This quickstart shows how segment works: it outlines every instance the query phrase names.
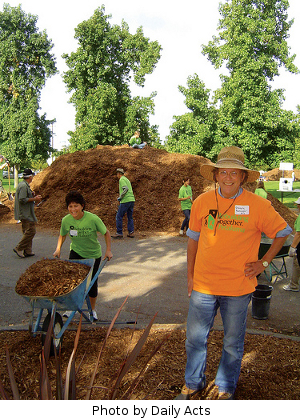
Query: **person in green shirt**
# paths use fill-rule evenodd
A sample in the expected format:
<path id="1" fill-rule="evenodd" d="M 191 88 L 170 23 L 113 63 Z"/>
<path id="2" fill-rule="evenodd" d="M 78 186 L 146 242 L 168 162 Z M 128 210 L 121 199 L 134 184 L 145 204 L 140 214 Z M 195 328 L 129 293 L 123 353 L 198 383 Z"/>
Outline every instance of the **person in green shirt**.
<path id="1" fill-rule="evenodd" d="M 68 233 L 71 239 L 69 259 L 95 259 L 92 276 L 92 279 L 97 272 L 100 265 L 102 254 L 102 249 L 97 236 L 98 232 L 103 235 L 106 243 L 106 251 L 104 257 L 110 260 L 113 255 L 111 251 L 111 236 L 109 231 L 98 216 L 85 210 L 85 201 L 83 196 L 78 191 L 70 191 L 65 198 L 66 204 L 69 214 L 62 218 L 60 232 L 56 249 L 52 256 L 60 259 L 61 249 Z M 90 290 L 89 294 L 92 311 L 93 320 L 98 320 L 97 314 L 95 309 L 98 292 L 98 285 L 96 280 Z M 72 311 L 67 311 L 62 315 L 68 317 Z"/>
<path id="2" fill-rule="evenodd" d="M 255 194 L 260 196 L 266 199 L 267 199 L 267 193 L 264 186 L 264 182 L 262 181 L 258 181 L 257 186 L 257 188 L 255 190 Z"/>
<path id="3" fill-rule="evenodd" d="M 289 283 L 283 286 L 283 290 L 290 291 L 299 292 L 300 265 L 300 214 L 299 214 L 294 224 L 295 235 L 289 250 L 289 255 L 293 260 L 292 271 L 292 275 Z M 295 202 L 297 205 L 298 211 L 300 211 L 300 196 Z"/>
<path id="4" fill-rule="evenodd" d="M 136 148 L 141 149 L 145 147 L 147 143 L 145 142 L 141 142 L 140 136 L 140 132 L 139 131 L 135 131 L 134 135 L 130 138 L 129 143 L 132 148 Z"/>
<path id="5" fill-rule="evenodd" d="M 127 220 L 128 238 L 134 238 L 134 231 L 133 212 L 135 200 L 131 183 L 128 178 L 125 177 L 123 168 L 117 168 L 117 176 L 119 180 L 119 195 L 118 200 L 120 204 L 118 210 L 116 217 L 116 224 L 117 234 L 112 238 L 119 239 L 123 239 L 123 218 L 126 213 L 127 215 Z"/>
<path id="6" fill-rule="evenodd" d="M 190 214 L 193 201 L 192 196 L 192 189 L 190 185 L 190 181 L 188 177 L 187 177 L 183 179 L 183 184 L 179 191 L 179 194 L 178 199 L 181 203 L 181 208 L 184 214 L 185 218 L 182 223 L 181 228 L 179 234 L 182 235 L 184 234 L 184 229 L 186 229 L 187 230 L 189 226 Z"/>

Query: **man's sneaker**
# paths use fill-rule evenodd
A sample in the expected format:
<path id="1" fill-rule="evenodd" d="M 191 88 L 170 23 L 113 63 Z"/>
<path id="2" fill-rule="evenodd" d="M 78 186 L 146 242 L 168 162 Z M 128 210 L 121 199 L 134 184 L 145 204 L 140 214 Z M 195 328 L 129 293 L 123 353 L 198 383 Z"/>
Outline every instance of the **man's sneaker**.
<path id="1" fill-rule="evenodd" d="M 111 236 L 113 239 L 123 239 L 123 235 L 115 234 L 117 235 Z"/>
<path id="2" fill-rule="evenodd" d="M 283 286 L 283 290 L 288 291 L 300 292 L 299 291 L 299 289 L 293 288 L 288 284 L 288 285 Z"/>
<path id="3" fill-rule="evenodd" d="M 97 321 L 98 319 L 98 318 L 97 314 L 95 310 L 92 310 L 92 314 L 90 315 L 90 319 L 93 323 L 93 321 Z"/>
<path id="4" fill-rule="evenodd" d="M 67 318 L 71 315 L 72 311 L 66 311 L 63 313 L 63 317 L 66 317 Z"/>
<path id="5" fill-rule="evenodd" d="M 127 237 L 132 238 L 134 238 L 134 232 L 129 232 L 127 236 Z"/>
<path id="6" fill-rule="evenodd" d="M 194 390 L 189 388 L 185 385 L 184 385 L 181 390 L 181 393 L 174 399 L 177 400 L 188 400 L 192 397 L 201 392 L 203 388 L 202 388 L 198 390 Z"/>
<path id="7" fill-rule="evenodd" d="M 20 251 L 19 251 L 15 248 L 12 250 L 19 256 L 17 257 L 24 258 L 25 258 L 23 254 L 22 255 Z"/>
<path id="8" fill-rule="evenodd" d="M 179 235 L 183 236 L 184 232 L 183 230 L 180 230 Z"/>

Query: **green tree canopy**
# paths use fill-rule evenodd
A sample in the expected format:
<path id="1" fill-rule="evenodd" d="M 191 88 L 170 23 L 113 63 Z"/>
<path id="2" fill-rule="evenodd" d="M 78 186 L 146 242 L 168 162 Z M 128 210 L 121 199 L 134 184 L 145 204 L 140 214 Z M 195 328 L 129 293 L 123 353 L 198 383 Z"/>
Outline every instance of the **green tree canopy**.
<path id="1" fill-rule="evenodd" d="M 0 15 L 0 136 L 0 146 L 1 150 L 13 165 L 24 165 L 33 159 L 47 159 L 50 148 L 51 131 L 49 127 L 51 122 L 46 119 L 46 115 L 39 116 L 39 103 L 41 91 L 45 84 L 46 79 L 57 72 L 54 56 L 50 52 L 53 46 L 47 36 L 46 32 L 38 32 L 37 23 L 37 17 L 30 14 L 26 15 L 20 7 L 11 7 L 6 3 Z"/>
<path id="2" fill-rule="evenodd" d="M 271 90 L 270 82 L 279 74 L 279 67 L 284 67 L 291 73 L 299 72 L 294 63 L 295 55 L 290 55 L 290 49 L 287 42 L 293 20 L 288 20 L 287 10 L 290 4 L 285 0 L 233 0 L 220 5 L 219 10 L 222 17 L 219 23 L 219 36 L 214 38 L 202 50 L 203 54 L 207 56 L 216 69 L 226 66 L 229 74 L 221 75 L 222 87 L 214 92 L 214 101 L 216 121 L 215 128 L 211 133 L 213 138 L 209 146 L 199 145 L 199 151 L 204 150 L 207 157 L 214 159 L 219 151 L 223 146 L 232 144 L 242 147 L 248 160 L 252 165 L 270 167 L 277 166 L 281 160 L 292 159 L 293 155 L 295 138 L 299 136 L 299 123 L 296 115 L 291 112 L 281 109 L 284 99 L 283 90 Z M 202 109 L 207 108 L 208 101 L 207 97 L 203 97 Z M 190 95 L 195 98 L 197 94 L 189 89 L 190 93 L 184 92 L 186 96 Z M 192 114 L 197 118 L 194 109 Z M 209 121 L 208 116 L 205 122 Z"/>
<path id="3" fill-rule="evenodd" d="M 127 142 L 135 130 L 140 129 L 143 133 L 143 140 L 152 140 L 150 136 L 157 136 L 156 129 L 150 127 L 149 114 L 153 112 L 153 94 L 148 98 L 131 98 L 130 85 L 131 78 L 140 86 L 144 85 L 146 74 L 152 73 L 160 57 L 161 48 L 157 41 L 151 42 L 144 36 L 142 28 L 138 28 L 136 34 L 130 34 L 128 26 L 123 20 L 121 26 L 109 24 L 110 15 L 105 15 L 105 9 L 103 5 L 96 10 L 90 19 L 79 24 L 75 31 L 75 37 L 78 41 L 79 45 L 78 49 L 70 54 L 63 54 L 69 69 L 63 75 L 68 91 L 73 93 L 69 101 L 75 105 L 76 113 L 76 130 L 71 133 L 71 149 L 76 150 L 94 147 L 98 144 L 122 144 Z"/>

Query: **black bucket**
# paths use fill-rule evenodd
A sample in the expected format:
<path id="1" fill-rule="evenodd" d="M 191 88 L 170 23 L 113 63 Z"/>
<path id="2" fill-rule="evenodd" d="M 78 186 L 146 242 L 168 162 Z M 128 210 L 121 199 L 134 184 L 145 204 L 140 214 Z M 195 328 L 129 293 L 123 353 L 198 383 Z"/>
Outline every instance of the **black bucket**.
<path id="1" fill-rule="evenodd" d="M 258 285 L 257 285 L 253 294 L 253 296 L 261 298 L 265 298 L 271 296 L 271 295 L 273 288 L 271 285 L 264 285 L 260 284 Z"/>
<path id="2" fill-rule="evenodd" d="M 258 285 L 252 296 L 252 317 L 256 319 L 267 319 L 269 314 L 271 295 L 273 288 L 272 286 L 264 285 Z"/>

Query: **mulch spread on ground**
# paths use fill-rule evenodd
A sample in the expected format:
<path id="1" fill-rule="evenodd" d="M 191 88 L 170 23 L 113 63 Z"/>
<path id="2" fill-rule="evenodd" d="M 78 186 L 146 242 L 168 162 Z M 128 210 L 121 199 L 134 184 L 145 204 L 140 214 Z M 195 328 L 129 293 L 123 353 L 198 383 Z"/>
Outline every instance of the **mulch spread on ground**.
<path id="1" fill-rule="evenodd" d="M 300 396 L 300 374 L 299 343 L 292 340 L 261 335 L 261 336 L 246 334 L 245 349 L 240 376 L 235 396 L 239 400 L 298 400 Z M 151 353 L 168 333 L 169 336 L 160 349 L 148 364 L 145 374 L 130 399 L 171 400 L 179 393 L 184 381 L 184 373 L 186 360 L 185 347 L 185 330 L 153 330 L 150 334 L 144 348 L 121 384 L 117 399 L 121 399 L 142 368 Z M 11 396 L 5 358 L 5 345 L 8 347 L 17 384 L 22 399 L 39 399 L 39 357 L 41 346 L 39 337 L 31 338 L 28 332 L 0 332 L 0 377 L 7 392 Z M 128 349 L 132 349 L 143 331 L 127 329 L 114 329 L 109 337 L 98 367 L 91 399 L 95 400 L 108 399 L 109 393 L 116 379 L 116 375 L 127 353 Z M 84 399 L 98 355 L 107 331 L 104 327 L 81 331 L 76 357 L 76 370 L 79 366 L 77 377 L 77 399 Z M 207 387 L 196 399 L 215 399 L 214 380 L 221 354 L 223 331 L 212 331 L 208 340 Z M 63 377 L 65 378 L 66 367 L 74 345 L 75 331 L 68 330 L 64 333 L 61 357 Z M 55 360 L 51 357 L 48 370 L 54 396 L 55 394 Z"/>
<path id="2" fill-rule="evenodd" d="M 90 270 L 89 266 L 83 264 L 53 259 L 43 259 L 29 266 L 20 277 L 16 284 L 16 293 L 27 296 L 52 297 L 57 297 L 69 293 L 77 287 L 86 277 Z"/>

